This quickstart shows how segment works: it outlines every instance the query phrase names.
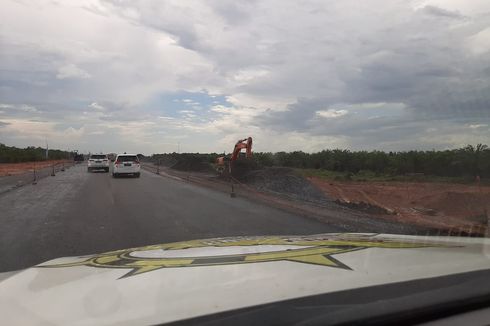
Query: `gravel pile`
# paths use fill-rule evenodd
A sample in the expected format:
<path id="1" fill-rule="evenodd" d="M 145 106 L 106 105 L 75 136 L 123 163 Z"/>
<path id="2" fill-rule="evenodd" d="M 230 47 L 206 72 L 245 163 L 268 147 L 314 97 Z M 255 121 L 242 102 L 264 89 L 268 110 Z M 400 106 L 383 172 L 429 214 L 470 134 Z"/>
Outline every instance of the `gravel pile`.
<path id="1" fill-rule="evenodd" d="M 242 179 L 243 182 L 259 190 L 264 191 L 272 192 L 277 194 L 281 194 L 301 200 L 306 201 L 323 203 L 331 200 L 325 197 L 324 193 L 313 185 L 306 179 L 294 170 L 289 168 L 284 168 L 275 167 L 271 168 L 266 168 L 249 172 Z"/>

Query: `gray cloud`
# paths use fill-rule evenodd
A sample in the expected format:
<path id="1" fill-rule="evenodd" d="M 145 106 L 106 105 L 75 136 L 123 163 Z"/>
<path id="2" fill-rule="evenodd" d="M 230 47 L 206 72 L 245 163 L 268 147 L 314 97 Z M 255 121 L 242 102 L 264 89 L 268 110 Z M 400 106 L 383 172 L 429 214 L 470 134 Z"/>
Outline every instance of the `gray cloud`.
<path id="1" fill-rule="evenodd" d="M 291 130 L 318 135 L 333 135 L 350 137 L 352 146 L 379 144 L 381 148 L 383 142 L 404 142 L 406 147 L 420 147 L 420 137 L 433 127 L 446 132 L 452 132 L 447 126 L 460 127 L 467 123 L 490 122 L 490 77 L 488 70 L 490 63 L 488 56 L 473 55 L 465 45 L 475 32 L 474 26 L 467 26 L 466 18 L 457 13 L 431 6 L 406 15 L 405 19 L 399 23 L 380 30 L 375 37 L 364 36 L 352 49 L 357 55 L 357 59 L 345 65 L 352 67 L 355 72 L 351 74 L 338 74 L 332 79 L 345 85 L 328 97 L 315 97 L 300 100 L 285 111 L 269 112 L 258 118 L 257 123 L 263 127 Z M 390 103 L 403 103 L 406 107 L 395 116 L 378 116 L 374 114 L 367 120 L 365 116 L 347 115 L 333 119 L 317 119 L 314 114 L 317 110 L 340 104 L 381 103 L 387 103 L 385 115 L 390 112 Z M 483 139 L 490 140 L 487 129 Z M 475 25 L 479 25 L 481 21 L 476 20 Z"/>
<path id="2" fill-rule="evenodd" d="M 423 11 L 427 14 L 437 16 L 449 18 L 455 18 L 459 19 L 464 17 L 462 14 L 456 11 L 447 10 L 445 9 L 430 5 L 426 6 L 421 10 Z"/>
<path id="3" fill-rule="evenodd" d="M 111 133 L 107 144 L 117 145 L 125 127 L 133 129 L 132 140 L 146 148 L 157 148 L 147 137 L 163 134 L 172 138 L 189 137 L 191 132 L 200 133 L 195 150 L 203 149 L 213 139 L 242 137 L 235 124 L 239 121 L 249 131 L 293 139 L 309 139 L 320 150 L 325 140 L 358 148 L 421 148 L 458 146 L 462 142 L 490 141 L 488 126 L 490 122 L 490 5 L 485 1 L 468 2 L 427 0 L 424 7 L 419 7 L 420 1 L 392 0 L 354 1 L 305 1 L 301 2 L 267 1 L 226 2 L 222 1 L 179 1 L 99 0 L 83 6 L 73 3 L 56 5 L 56 21 L 50 10 L 52 3 L 32 4 L 6 1 L 2 6 L 0 16 L 7 26 L 0 31 L 0 103 L 11 105 L 12 109 L 1 109 L 1 118 L 11 124 L 35 120 L 49 122 L 49 126 L 28 125 L 24 130 L 40 128 L 36 136 L 68 130 L 76 140 L 94 139 L 99 132 Z M 232 111 L 213 111 L 190 120 L 189 114 L 177 114 L 166 120 L 157 120 L 167 109 L 151 101 L 161 95 L 182 92 L 206 92 L 228 97 Z"/>

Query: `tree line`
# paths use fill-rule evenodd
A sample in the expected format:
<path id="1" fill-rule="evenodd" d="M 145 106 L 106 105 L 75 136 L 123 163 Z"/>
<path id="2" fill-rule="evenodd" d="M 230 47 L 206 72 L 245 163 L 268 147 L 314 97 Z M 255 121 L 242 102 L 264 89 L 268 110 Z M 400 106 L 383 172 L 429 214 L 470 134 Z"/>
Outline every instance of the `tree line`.
<path id="1" fill-rule="evenodd" d="M 477 176 L 490 178 L 490 150 L 487 145 L 479 144 L 475 146 L 470 145 L 457 149 L 437 151 L 419 151 L 415 150 L 395 152 L 373 151 L 354 151 L 338 149 L 324 150 L 314 153 L 306 153 L 301 151 L 285 152 L 254 152 L 253 157 L 258 166 L 271 167 L 286 167 L 306 169 L 319 169 L 356 174 L 362 171 L 369 171 L 377 174 L 396 175 L 421 174 L 445 177 L 473 177 Z M 159 159 L 163 164 L 185 160 L 197 160 L 214 163 L 217 157 L 223 155 L 215 153 L 204 154 L 192 153 L 171 153 L 167 154 L 155 154 L 150 158 L 155 162 Z"/>
<path id="2" fill-rule="evenodd" d="M 321 169 L 341 172 L 358 173 L 362 171 L 369 171 L 380 174 L 399 175 L 422 173 L 426 175 L 449 177 L 473 177 L 478 175 L 482 177 L 490 177 L 490 150 L 487 145 L 479 144 L 475 146 L 469 145 L 458 149 L 438 151 L 410 151 L 394 152 L 372 151 L 353 151 L 337 149 L 331 150 L 325 150 L 315 153 L 306 153 L 301 151 L 269 153 L 254 153 L 254 157 L 261 166 L 276 166 L 315 169 Z"/>
<path id="3" fill-rule="evenodd" d="M 46 148 L 36 147 L 32 146 L 24 148 L 19 148 L 12 146 L 8 146 L 0 143 L 0 163 L 14 163 L 25 162 L 42 161 L 46 159 Z M 66 151 L 59 150 L 55 149 L 49 149 L 48 153 L 49 155 L 49 160 L 67 159 L 73 156 L 73 153 Z"/>

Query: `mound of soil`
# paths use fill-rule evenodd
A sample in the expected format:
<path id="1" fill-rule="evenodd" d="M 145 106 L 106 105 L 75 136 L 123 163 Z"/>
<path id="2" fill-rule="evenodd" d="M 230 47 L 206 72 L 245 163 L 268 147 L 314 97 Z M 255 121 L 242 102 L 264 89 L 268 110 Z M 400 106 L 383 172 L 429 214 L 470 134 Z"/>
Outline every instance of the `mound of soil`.
<path id="1" fill-rule="evenodd" d="M 272 192 L 289 196 L 302 200 L 313 202 L 324 202 L 328 200 L 325 196 L 324 193 L 311 184 L 308 180 L 290 168 L 283 168 L 275 167 L 273 168 L 266 168 L 249 172 L 242 178 L 243 182 L 254 187 L 259 190 Z"/>
<path id="2" fill-rule="evenodd" d="M 258 166 L 256 162 L 254 160 L 246 159 L 239 159 L 231 163 L 231 167 L 232 175 L 235 179 L 242 181 L 246 181 L 247 176 L 254 170 L 258 170 Z"/>
<path id="3" fill-rule="evenodd" d="M 202 159 L 192 157 L 188 157 L 190 158 L 181 159 L 171 166 L 171 168 L 176 170 L 183 171 L 205 172 L 214 172 L 214 170 L 210 164 L 201 160 Z"/>
<path id="4" fill-rule="evenodd" d="M 453 215 L 470 216 L 481 215 L 486 209 L 490 208 L 490 195 L 483 193 L 475 193 L 463 192 L 447 191 L 449 192 L 435 194 L 424 198 L 426 207 L 440 211 L 449 214 Z"/>

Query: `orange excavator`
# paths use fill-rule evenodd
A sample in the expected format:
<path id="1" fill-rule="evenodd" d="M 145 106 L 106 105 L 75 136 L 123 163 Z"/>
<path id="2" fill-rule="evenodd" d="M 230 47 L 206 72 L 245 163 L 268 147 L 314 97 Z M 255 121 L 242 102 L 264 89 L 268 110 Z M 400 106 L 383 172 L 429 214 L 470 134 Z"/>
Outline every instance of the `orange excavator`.
<path id="1" fill-rule="evenodd" d="M 223 156 L 217 158 L 216 160 L 217 168 L 218 172 L 222 173 L 227 173 L 232 174 L 233 167 L 236 161 L 243 155 L 246 159 L 252 159 L 252 137 L 248 137 L 237 142 L 231 155 L 231 157 Z M 242 149 L 245 149 L 245 153 L 242 152 Z"/>

